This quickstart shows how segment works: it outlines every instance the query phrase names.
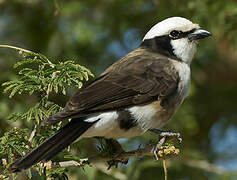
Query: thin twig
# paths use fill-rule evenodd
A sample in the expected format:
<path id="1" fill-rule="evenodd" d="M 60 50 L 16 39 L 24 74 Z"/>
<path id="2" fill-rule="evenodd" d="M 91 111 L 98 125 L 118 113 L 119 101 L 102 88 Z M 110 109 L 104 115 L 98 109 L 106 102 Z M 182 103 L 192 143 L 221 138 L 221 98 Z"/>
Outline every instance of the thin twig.
<path id="1" fill-rule="evenodd" d="M 168 174 L 167 170 L 166 161 L 167 160 L 163 159 L 163 163 L 164 175 L 164 180 L 168 180 Z"/>
<path id="2" fill-rule="evenodd" d="M 28 141 L 31 143 L 36 133 L 38 128 L 38 124 L 35 124 L 33 131 L 31 133 Z"/>
<path id="3" fill-rule="evenodd" d="M 1 45 L 0 43 L 0 48 L 7 48 L 14 49 L 19 51 L 19 54 L 23 53 L 22 52 L 34 54 L 38 54 L 32 51 L 17 47 L 9 45 Z M 54 67 L 54 64 L 46 58 L 45 59 L 49 64 L 51 67 Z"/>
<path id="4" fill-rule="evenodd" d="M 51 82 L 50 85 L 49 83 L 46 91 L 46 98 L 48 101 L 50 91 L 52 87 L 52 86 Z M 52 78 L 53 80 L 56 76 L 56 75 L 60 73 L 60 71 L 56 71 L 52 73 Z"/>
<path id="5" fill-rule="evenodd" d="M 8 48 L 13 49 L 27 53 L 35 53 L 33 52 L 32 51 L 21 48 L 13 46 L 7 45 L 0 45 L 0 47 L 4 48 Z"/>

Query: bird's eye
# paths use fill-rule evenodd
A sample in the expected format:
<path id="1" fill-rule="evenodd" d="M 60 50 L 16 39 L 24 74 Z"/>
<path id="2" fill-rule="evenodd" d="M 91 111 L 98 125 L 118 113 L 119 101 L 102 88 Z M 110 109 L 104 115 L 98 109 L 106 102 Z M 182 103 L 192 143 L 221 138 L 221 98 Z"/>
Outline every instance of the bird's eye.
<path id="1" fill-rule="evenodd" d="M 170 32 L 169 36 L 172 38 L 178 38 L 180 33 L 180 31 L 174 30 Z"/>

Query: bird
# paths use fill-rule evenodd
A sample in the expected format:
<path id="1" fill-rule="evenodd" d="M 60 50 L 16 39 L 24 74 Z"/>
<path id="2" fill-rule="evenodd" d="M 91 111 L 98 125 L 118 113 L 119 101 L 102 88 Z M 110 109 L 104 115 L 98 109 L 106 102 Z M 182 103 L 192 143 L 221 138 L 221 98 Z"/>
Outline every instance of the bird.
<path id="1" fill-rule="evenodd" d="M 146 132 L 162 133 L 161 129 L 171 118 L 179 108 L 186 97 L 190 86 L 191 77 L 190 65 L 196 51 L 199 40 L 211 36 L 210 32 L 201 28 L 200 26 L 183 17 L 170 17 L 154 25 L 145 35 L 140 45 L 135 49 L 110 66 L 97 78 L 87 86 L 78 90 L 67 103 L 63 110 L 53 115 L 44 121 L 44 125 L 53 125 L 65 120 L 70 119 L 68 123 L 47 139 L 41 144 L 23 157 L 12 164 L 9 169 L 12 173 L 27 169 L 40 161 L 45 162 L 49 160 L 65 148 L 78 139 L 96 137 L 102 137 L 111 139 L 128 138 L 142 135 Z"/>

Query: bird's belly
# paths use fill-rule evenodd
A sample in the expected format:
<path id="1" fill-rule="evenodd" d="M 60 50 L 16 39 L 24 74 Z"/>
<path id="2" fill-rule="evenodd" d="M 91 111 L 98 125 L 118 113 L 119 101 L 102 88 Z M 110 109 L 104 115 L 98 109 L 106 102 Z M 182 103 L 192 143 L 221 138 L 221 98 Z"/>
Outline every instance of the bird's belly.
<path id="1" fill-rule="evenodd" d="M 160 105 L 159 101 L 157 101 L 150 104 L 141 106 L 135 106 L 131 108 L 126 109 L 130 114 L 135 124 L 131 127 L 126 129 L 122 128 L 118 121 L 119 117 L 119 113 L 115 111 L 103 113 L 94 117 L 90 118 L 84 121 L 92 122 L 96 120 L 99 120 L 83 134 L 82 137 L 91 137 L 100 136 L 108 138 L 116 138 L 114 139 L 121 138 L 132 137 L 140 135 L 147 131 L 148 129 L 155 128 L 159 128 L 163 126 L 167 121 L 169 119 L 166 112 Z"/>
<path id="2" fill-rule="evenodd" d="M 97 136 L 98 137 L 115 138 L 115 139 L 119 138 L 132 137 L 137 136 L 143 133 L 143 131 L 138 127 L 133 127 L 127 130 L 121 129 L 119 125 L 118 118 L 119 114 L 115 111 L 111 112 L 109 112 L 103 113 L 97 116 L 84 120 L 89 122 L 91 121 L 98 120 L 98 122 L 97 122 L 86 131 L 81 137 L 93 137 Z"/>

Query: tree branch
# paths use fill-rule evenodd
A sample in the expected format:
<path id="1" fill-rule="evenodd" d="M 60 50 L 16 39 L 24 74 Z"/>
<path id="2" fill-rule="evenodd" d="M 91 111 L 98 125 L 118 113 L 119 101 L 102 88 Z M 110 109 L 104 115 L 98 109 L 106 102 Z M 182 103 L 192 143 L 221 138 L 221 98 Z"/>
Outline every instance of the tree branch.
<path id="1" fill-rule="evenodd" d="M 154 153 L 154 145 L 148 144 L 150 145 L 146 145 L 144 148 L 140 148 L 128 152 L 124 152 L 110 156 L 104 156 L 100 154 L 96 156 L 86 158 L 77 160 L 72 160 L 54 163 L 50 162 L 50 166 L 45 165 L 49 168 L 68 167 L 74 166 L 75 167 L 84 167 L 84 166 L 89 164 L 93 164 L 96 166 L 102 162 L 114 161 L 123 163 L 125 159 L 126 160 L 130 158 L 142 157 L 147 156 L 156 156 Z M 181 161 L 184 164 L 191 167 L 202 169 L 205 171 L 214 173 L 219 174 L 235 174 L 236 176 L 236 172 L 228 171 L 222 168 L 217 166 L 210 163 L 205 160 L 198 160 L 194 159 L 182 158 Z M 157 156 L 159 159 L 163 159 L 163 163 L 165 175 L 165 178 L 167 178 L 167 168 L 165 163 L 165 159 L 175 156 L 179 155 L 179 149 L 174 146 L 162 146 L 158 152 L 157 151 Z"/>
<path id="2" fill-rule="evenodd" d="M 124 163 L 127 159 L 137 157 L 150 156 L 154 156 L 154 145 L 147 145 L 143 148 L 141 148 L 127 152 L 124 152 L 108 156 L 99 155 L 82 159 L 80 159 L 77 161 L 73 160 L 69 161 L 59 162 L 55 164 L 52 165 L 52 168 L 62 167 L 66 167 L 73 166 L 82 167 L 89 164 L 94 164 L 100 162 L 112 161 Z M 162 146 L 158 152 L 157 153 L 157 157 L 160 158 L 165 158 L 173 156 L 177 156 L 179 153 L 179 149 L 178 149 L 174 146 Z"/>

